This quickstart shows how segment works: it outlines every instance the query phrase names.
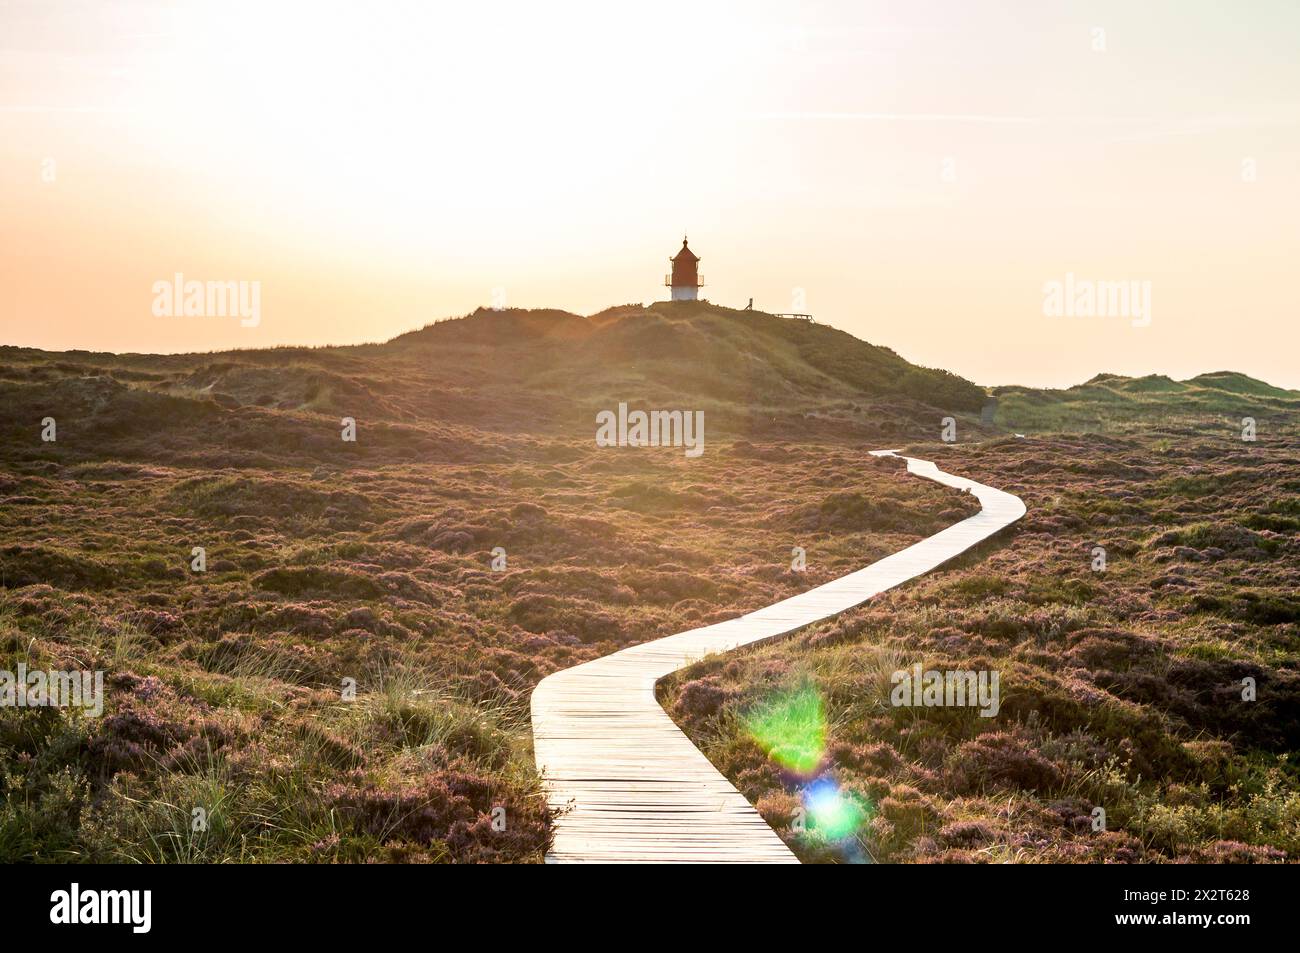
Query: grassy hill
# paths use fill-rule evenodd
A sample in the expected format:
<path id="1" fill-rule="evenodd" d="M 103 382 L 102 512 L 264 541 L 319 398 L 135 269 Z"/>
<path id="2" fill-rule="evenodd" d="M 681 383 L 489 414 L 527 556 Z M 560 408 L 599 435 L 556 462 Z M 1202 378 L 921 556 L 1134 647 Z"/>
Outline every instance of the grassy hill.
<path id="1" fill-rule="evenodd" d="M 1039 389 L 1017 386 L 998 387 L 992 391 L 998 402 L 995 425 L 1017 431 L 1092 432 L 1121 431 L 1135 427 L 1184 426 L 1239 429 L 1242 417 L 1254 417 L 1261 432 L 1268 423 L 1292 428 L 1300 407 L 1300 391 L 1285 390 L 1236 372 L 1218 371 L 1179 381 L 1158 374 L 1135 378 L 1101 373 L 1083 384 L 1066 389 Z"/>
<path id="2" fill-rule="evenodd" d="M 587 318 L 554 311 L 502 312 L 479 311 L 463 319 L 442 322 L 393 340 L 384 349 L 422 353 L 447 353 L 473 360 L 485 356 L 477 349 L 487 346 L 493 366 L 500 366 L 502 352 L 518 361 L 507 369 L 534 389 L 555 394 L 570 393 L 575 372 L 586 390 L 614 397 L 631 386 L 654 400 L 685 396 L 715 401 L 733 413 L 745 414 L 755 407 L 776 412 L 843 399 L 898 397 L 956 411 L 977 412 L 985 401 L 982 389 L 948 372 L 916 367 L 886 348 L 876 347 L 828 326 L 698 302 L 664 302 L 645 307 L 633 305 L 612 308 Z"/>
<path id="3" fill-rule="evenodd" d="M 355 450 L 363 458 L 471 459 L 497 456 L 503 445 L 537 436 L 590 439 L 596 413 L 625 401 L 634 408 L 704 410 L 709 436 L 790 437 L 815 433 L 863 440 L 932 435 L 941 416 L 977 413 L 986 398 L 982 389 L 948 372 L 917 367 L 893 353 L 830 327 L 697 302 L 616 307 L 589 317 L 548 310 L 479 310 L 462 318 L 439 322 L 384 343 L 352 347 L 290 348 L 162 356 L 0 348 L 0 398 L 10 410 L 0 435 L 17 443 L 46 415 L 115 444 L 132 459 L 155 454 L 160 445 L 183 448 L 198 430 L 209 436 L 208 451 L 190 445 L 188 454 L 218 453 L 210 462 L 288 461 L 335 451 L 337 419 L 353 416 L 368 434 Z"/>

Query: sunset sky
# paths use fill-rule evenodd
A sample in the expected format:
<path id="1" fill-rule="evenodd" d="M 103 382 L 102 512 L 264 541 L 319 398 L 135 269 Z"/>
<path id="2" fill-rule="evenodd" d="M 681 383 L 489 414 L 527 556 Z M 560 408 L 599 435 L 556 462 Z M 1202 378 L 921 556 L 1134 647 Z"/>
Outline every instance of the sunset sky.
<path id="1" fill-rule="evenodd" d="M 711 301 L 772 311 L 800 310 L 919 363 L 947 368 L 983 384 L 1073 385 L 1099 372 L 1185 376 L 1227 368 L 1300 389 L 1300 5 L 1295 0 L 1100 2 L 762 2 L 342 3 L 7 0 L 0 12 L 0 343 L 59 349 L 169 351 L 375 341 L 497 301 L 591 313 L 611 305 L 666 298 L 667 261 L 688 231 Z M 261 282 L 261 324 L 247 329 L 235 317 L 155 317 L 152 285 L 179 272 L 192 279 Z M 1044 315 L 1044 283 L 1077 280 L 1150 281 L 1152 321 L 1144 328 L 1123 317 L 1063 318 Z"/>

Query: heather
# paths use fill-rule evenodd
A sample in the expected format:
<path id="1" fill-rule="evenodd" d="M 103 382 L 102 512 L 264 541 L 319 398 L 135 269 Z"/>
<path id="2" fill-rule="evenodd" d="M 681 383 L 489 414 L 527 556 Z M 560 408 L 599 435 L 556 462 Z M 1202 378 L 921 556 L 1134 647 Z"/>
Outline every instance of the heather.
<path id="1" fill-rule="evenodd" d="M 1216 431 L 1203 426 L 1085 435 L 1034 435 L 957 445 L 917 444 L 907 451 L 1023 497 L 1029 512 L 1019 525 L 933 574 L 784 641 L 702 662 L 660 687 L 664 703 L 694 740 L 804 860 L 902 862 L 1267 862 L 1300 859 L 1300 787 L 1293 753 L 1300 738 L 1300 679 L 1294 646 L 1300 633 L 1300 509 L 1300 442 L 1291 430 L 1243 443 L 1233 420 L 1222 419 Z M 917 663 L 934 670 L 997 670 L 1002 681 L 998 716 L 983 719 L 973 707 L 902 707 L 891 704 L 891 675 Z M 793 692 L 814 692 L 824 710 L 825 740 L 815 767 L 782 757 L 755 726 Z M 818 826 L 809 791 L 813 783 L 827 784 L 870 809 L 849 833 Z"/>
<path id="2" fill-rule="evenodd" d="M 589 437 L 562 439 L 474 421 L 362 421 L 357 444 L 341 442 L 338 416 L 261 400 L 243 406 L 214 393 L 162 394 L 154 375 L 136 379 L 118 367 L 40 363 L 7 369 L 9 406 L 0 481 L 0 668 L 103 669 L 107 684 L 102 718 L 49 708 L 0 709 L 0 857 L 6 860 L 141 862 L 533 862 L 543 858 L 554 819 L 542 797 L 531 749 L 527 697 L 544 675 L 631 644 L 754 609 L 881 557 L 974 511 L 969 499 L 909 477 L 894 462 L 874 460 L 854 443 L 719 439 L 696 461 L 674 449 L 598 450 Z M 48 413 L 60 421 L 57 442 L 41 443 L 38 422 Z M 243 370 L 235 377 L 263 387 L 284 386 L 284 379 Z M 198 386 L 225 370 L 185 373 L 186 387 Z M 791 570 L 793 546 L 808 550 L 807 571 Z M 324 376 L 316 395 L 354 390 Z M 194 547 L 204 549 L 205 571 L 193 569 Z M 154 358 L 160 374 L 181 359 Z"/>
<path id="3" fill-rule="evenodd" d="M 1022 522 L 938 571 L 787 639 L 702 662 L 660 686 L 668 712 L 806 861 L 1237 862 L 1295 860 L 1300 849 L 1300 798 L 1292 755 L 1300 735 L 1298 493 L 1295 395 L 1225 372 L 1180 383 L 1103 377 L 1066 392 L 1003 388 L 988 415 L 980 388 L 821 326 L 703 304 L 618 307 L 587 318 L 551 311 L 478 312 L 375 346 L 159 356 L 0 351 L 0 668 L 103 670 L 107 681 L 102 718 L 51 708 L 0 708 L 0 860 L 135 862 L 531 862 L 543 859 L 556 818 L 545 806 L 531 748 L 528 694 L 545 675 L 637 643 L 754 610 L 880 559 L 975 512 L 974 499 L 913 476 L 868 450 L 893 446 L 1022 497 L 1030 510 Z M 696 460 L 676 448 L 596 448 L 594 415 L 619 404 L 705 411 L 706 451 Z M 891 674 L 916 664 L 935 670 L 998 670 L 1002 694 L 996 718 L 969 708 L 892 706 Z M 933 443 L 946 416 L 957 418 L 957 443 Z M 1241 417 L 1257 419 L 1258 441 L 1241 441 Z M 41 440 L 45 417 L 57 421 L 57 441 Z M 343 441 L 344 417 L 356 420 L 357 441 Z"/>

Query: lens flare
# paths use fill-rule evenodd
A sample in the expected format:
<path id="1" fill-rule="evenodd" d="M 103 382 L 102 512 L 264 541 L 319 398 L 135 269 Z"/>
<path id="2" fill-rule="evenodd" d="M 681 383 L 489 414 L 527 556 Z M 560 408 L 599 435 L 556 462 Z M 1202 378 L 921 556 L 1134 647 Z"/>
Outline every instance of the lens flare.
<path id="1" fill-rule="evenodd" d="M 750 735 L 777 764 L 800 775 L 810 775 L 819 767 L 825 753 L 827 729 L 823 701 L 815 686 L 806 684 L 771 699 L 745 717 L 746 728 Z"/>
<path id="2" fill-rule="evenodd" d="M 870 818 L 872 812 L 869 804 L 857 795 L 841 790 L 835 782 L 828 778 L 821 778 L 808 785 L 803 791 L 802 800 L 808 815 L 810 833 L 828 840 L 839 840 L 855 834 Z"/>

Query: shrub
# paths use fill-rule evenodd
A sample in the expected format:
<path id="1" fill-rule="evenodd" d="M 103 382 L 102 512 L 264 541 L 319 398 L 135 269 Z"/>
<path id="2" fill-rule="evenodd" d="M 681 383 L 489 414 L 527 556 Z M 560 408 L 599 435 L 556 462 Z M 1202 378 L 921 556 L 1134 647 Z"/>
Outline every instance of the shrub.
<path id="1" fill-rule="evenodd" d="M 1033 749 L 1025 738 L 1007 732 L 989 732 L 963 744 L 949 757 L 945 767 L 954 789 L 976 794 L 990 788 L 1002 787 L 1025 789 L 1046 793 L 1060 787 L 1064 779 L 1061 770 Z"/>

